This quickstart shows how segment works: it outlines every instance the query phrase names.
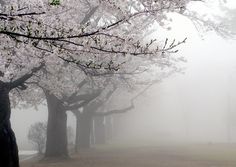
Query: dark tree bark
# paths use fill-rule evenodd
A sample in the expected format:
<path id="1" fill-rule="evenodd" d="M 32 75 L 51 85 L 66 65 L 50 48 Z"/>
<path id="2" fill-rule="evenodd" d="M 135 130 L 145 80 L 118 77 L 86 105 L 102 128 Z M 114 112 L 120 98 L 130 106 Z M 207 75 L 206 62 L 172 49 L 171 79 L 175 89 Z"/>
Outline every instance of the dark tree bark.
<path id="1" fill-rule="evenodd" d="M 2 82 L 0 80 L 0 166 L 3 167 L 19 167 L 18 149 L 14 132 L 13 131 L 11 128 L 10 117 L 11 111 L 10 106 L 9 93 L 10 89 L 10 85 Z"/>
<path id="2" fill-rule="evenodd" d="M 45 158 L 56 157 L 62 157 L 66 158 L 68 157 L 67 138 L 67 115 L 65 110 L 60 100 L 52 94 L 49 94 L 49 92 L 45 91 L 46 99 L 47 99 L 48 113 L 47 136 Z"/>
<path id="3" fill-rule="evenodd" d="M 105 121 L 103 116 L 99 117 L 94 117 L 94 132 L 95 140 L 95 144 L 105 144 L 106 142 L 106 133 L 105 124 L 104 120 Z"/>
<path id="4" fill-rule="evenodd" d="M 90 146 L 90 136 L 92 125 L 92 115 L 91 110 L 86 107 L 82 114 L 78 109 L 78 108 L 82 107 L 87 106 L 89 102 L 90 102 L 100 95 L 101 91 L 102 90 L 96 90 L 95 92 L 87 94 L 78 95 L 74 94 L 70 97 L 67 99 L 67 103 L 76 102 L 78 102 L 83 101 L 77 105 L 71 105 L 70 107 L 66 107 L 67 110 L 71 110 L 74 114 L 76 117 L 76 131 L 75 148 L 75 152 L 78 152 L 79 148 L 89 148 Z"/>
<path id="5" fill-rule="evenodd" d="M 86 149 L 90 148 L 90 137 L 92 125 L 92 114 L 89 112 L 84 111 L 83 113 L 80 113 L 79 117 L 77 119 L 78 135 L 77 133 L 78 140 L 77 138 L 78 143 L 77 144 L 77 148 L 82 149 Z"/>
<path id="6" fill-rule="evenodd" d="M 10 118 L 11 114 L 10 101 L 9 96 L 9 92 L 13 89 L 18 87 L 20 89 L 24 89 L 28 88 L 24 85 L 24 82 L 33 76 L 33 74 L 40 70 L 44 65 L 43 63 L 37 67 L 33 68 L 30 72 L 15 80 L 11 82 L 4 82 L 0 81 L 0 167 L 19 167 L 18 147 L 16 141 L 15 135 L 11 127 Z M 0 74 L 3 75 L 5 74 Z"/>
<path id="7" fill-rule="evenodd" d="M 90 114 L 81 113 L 78 111 L 76 112 L 74 112 L 74 113 L 76 117 L 76 127 L 75 144 L 75 152 L 78 153 L 79 149 L 86 149 L 90 148 L 91 143 L 91 139 L 92 135 L 91 136 L 92 130 L 92 116 L 88 115 Z"/>

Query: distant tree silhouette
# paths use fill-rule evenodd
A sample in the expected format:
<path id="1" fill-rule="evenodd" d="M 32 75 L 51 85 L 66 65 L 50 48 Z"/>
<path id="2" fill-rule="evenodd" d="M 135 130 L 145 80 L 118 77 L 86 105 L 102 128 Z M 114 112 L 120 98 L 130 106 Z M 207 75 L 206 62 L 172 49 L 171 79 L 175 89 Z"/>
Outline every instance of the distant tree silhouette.
<path id="1" fill-rule="evenodd" d="M 47 127 L 45 123 L 39 122 L 36 123 L 30 126 L 30 128 L 28 134 L 28 138 L 36 147 L 39 154 L 43 154 L 43 151 L 45 147 L 46 139 L 46 131 Z"/>

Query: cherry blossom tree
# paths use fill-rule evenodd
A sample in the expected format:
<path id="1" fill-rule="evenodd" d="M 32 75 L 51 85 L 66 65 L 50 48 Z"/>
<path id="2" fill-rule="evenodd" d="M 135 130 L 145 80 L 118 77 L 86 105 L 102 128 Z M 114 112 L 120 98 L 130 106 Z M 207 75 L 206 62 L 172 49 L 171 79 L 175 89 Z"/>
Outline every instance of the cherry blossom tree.
<path id="1" fill-rule="evenodd" d="M 0 121 L 1 119 L 0 126 L 0 142 L 2 146 L 0 153 L 1 158 L 0 161 L 0 165 L 3 166 L 15 167 L 19 166 L 18 152 L 18 148 L 16 142 L 15 136 L 13 131 L 11 128 L 10 118 L 11 110 L 9 95 L 9 92 L 13 89 L 22 89 L 26 88 L 23 85 L 25 81 L 32 77 L 34 73 L 41 69 L 43 65 L 39 65 L 38 67 L 33 68 L 30 72 L 23 75 L 19 78 L 15 79 L 10 82 L 6 82 L 0 81 Z"/>
<path id="2" fill-rule="evenodd" d="M 68 157 L 67 143 L 66 132 L 67 120 L 67 116 L 66 112 L 83 106 L 99 95 L 100 90 L 98 89 L 93 92 L 81 92 L 81 87 L 86 85 L 88 88 L 89 84 L 88 81 L 82 77 L 78 76 L 79 72 L 75 69 L 70 66 L 61 67 L 58 71 L 54 71 L 48 63 L 43 70 L 40 78 L 31 79 L 31 81 L 25 83 L 34 85 L 34 89 L 29 89 L 23 92 L 25 95 L 21 93 L 21 97 L 25 99 L 22 100 L 29 102 L 26 95 L 32 94 L 33 95 L 40 94 L 44 94 L 41 98 L 46 99 L 46 104 L 48 108 L 47 136 L 45 157 L 49 158 L 52 157 Z M 44 102 L 43 100 L 39 100 L 40 103 L 32 101 L 31 103 L 34 105 Z M 58 61 L 63 62 L 62 59 Z M 37 98 L 34 100 L 38 100 Z"/>
<path id="3" fill-rule="evenodd" d="M 82 109 L 77 110 L 73 110 L 74 115 L 75 114 L 77 122 L 76 130 L 75 151 L 78 152 L 78 149 L 86 149 L 90 147 L 92 130 L 92 120 L 94 123 L 94 132 L 95 130 L 94 136 L 95 140 L 94 142 L 98 144 L 105 143 L 105 136 L 104 117 L 106 117 L 115 114 L 120 114 L 125 113 L 135 108 L 134 101 L 140 96 L 149 88 L 161 80 L 165 77 L 168 77 L 163 74 L 160 78 L 156 78 L 156 80 L 150 81 L 146 83 L 141 82 L 137 82 L 134 84 L 132 80 L 128 80 L 120 79 L 120 82 L 116 81 L 104 86 L 103 91 L 96 99 L 85 105 Z M 144 87 L 143 90 L 130 99 L 130 104 L 126 106 L 119 107 L 112 108 L 114 107 L 109 107 L 112 102 L 117 103 L 115 97 L 122 95 L 121 92 L 133 90 L 133 93 L 138 91 L 135 87 Z M 133 74 L 132 77 L 136 77 Z M 114 75 L 113 78 L 114 80 Z"/>
<path id="4" fill-rule="evenodd" d="M 161 25 L 167 19 L 166 13 L 171 12 L 184 13 L 186 10 L 186 6 L 190 0 L 135 0 L 123 1 L 107 0 L 75 1 L 63 0 L 65 1 L 55 0 L 50 1 L 44 0 L 39 1 L 35 0 L 30 1 L 22 0 L 1 1 L 0 12 L 0 48 L 1 52 L 0 61 L 0 97 L 1 101 L 0 120 L 1 124 L 0 128 L 1 142 L 6 147 L 1 152 L 1 157 L 6 157 L 1 160 L 0 166 L 9 167 L 18 167 L 17 147 L 13 131 L 10 126 L 10 107 L 9 92 L 14 89 L 12 92 L 13 101 L 17 101 L 17 92 L 22 89 L 26 89 L 27 85 L 26 80 L 29 84 L 41 82 L 37 85 L 42 87 L 47 99 L 49 110 L 56 110 L 63 112 L 65 105 L 60 103 L 63 96 L 61 89 L 68 88 L 66 92 L 66 96 L 70 95 L 79 88 L 67 83 L 67 81 L 71 79 L 69 73 L 65 72 L 71 72 L 72 67 L 63 68 L 69 64 L 64 63 L 74 64 L 86 74 L 99 75 L 104 75 L 104 72 L 110 75 L 117 71 L 121 73 L 123 68 L 125 73 L 132 71 L 141 71 L 140 67 L 147 69 L 157 66 L 161 68 L 174 66 L 176 62 L 183 60 L 181 57 L 171 56 L 171 53 L 177 52 L 176 47 L 186 41 L 185 39 L 179 42 L 167 40 L 161 45 L 155 39 L 147 42 L 142 40 L 143 35 L 147 32 L 151 25 L 155 22 Z M 61 69 L 64 71 L 64 82 L 58 82 L 58 77 L 62 77 Z M 48 74 L 45 70 L 55 73 L 58 72 L 55 76 Z M 56 109 L 50 104 L 58 104 Z M 126 64 L 131 60 L 132 64 Z M 65 116 L 62 116 L 65 123 Z"/>

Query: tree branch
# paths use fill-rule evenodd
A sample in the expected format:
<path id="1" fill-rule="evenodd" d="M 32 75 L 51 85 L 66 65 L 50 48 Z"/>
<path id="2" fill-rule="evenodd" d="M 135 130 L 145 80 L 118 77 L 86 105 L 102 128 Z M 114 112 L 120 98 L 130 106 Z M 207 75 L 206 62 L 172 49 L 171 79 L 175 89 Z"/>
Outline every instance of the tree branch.
<path id="1" fill-rule="evenodd" d="M 127 112 L 135 108 L 134 107 L 133 101 L 131 101 L 131 105 L 125 108 L 121 109 L 111 110 L 107 112 L 96 112 L 95 111 L 94 116 L 106 116 L 114 114 L 119 114 Z"/>
<path id="2" fill-rule="evenodd" d="M 80 94 L 78 95 L 74 94 L 65 101 L 70 104 L 71 104 L 81 101 L 90 101 L 97 97 L 101 94 L 101 90 L 96 90 L 95 93 L 84 94 Z"/>
<path id="3" fill-rule="evenodd" d="M 66 110 L 75 110 L 82 107 L 86 105 L 96 98 L 100 95 L 102 91 L 97 91 L 96 93 L 84 95 L 81 95 L 81 97 L 84 96 L 84 99 L 80 101 L 84 101 L 79 103 L 78 103 L 68 106 L 64 106 Z M 77 101 L 81 99 L 79 98 L 78 98 Z"/>
<path id="4" fill-rule="evenodd" d="M 77 101 L 73 100 L 78 97 L 79 98 L 78 96 L 82 96 L 80 95 L 76 95 L 79 93 L 77 91 L 75 92 L 69 97 L 63 97 L 63 99 L 62 100 L 67 102 L 70 103 L 74 103 Z M 85 78 L 83 81 L 78 84 L 79 89 L 80 88 L 88 82 Z"/>
<path id="5" fill-rule="evenodd" d="M 32 72 L 28 73 L 17 79 L 16 80 L 9 83 L 10 85 L 10 89 L 13 89 L 20 86 L 22 87 L 23 86 L 25 81 L 26 81 L 34 75 L 34 73 L 38 72 L 38 71 L 46 64 L 42 63 L 37 67 L 35 67 L 30 71 Z"/>

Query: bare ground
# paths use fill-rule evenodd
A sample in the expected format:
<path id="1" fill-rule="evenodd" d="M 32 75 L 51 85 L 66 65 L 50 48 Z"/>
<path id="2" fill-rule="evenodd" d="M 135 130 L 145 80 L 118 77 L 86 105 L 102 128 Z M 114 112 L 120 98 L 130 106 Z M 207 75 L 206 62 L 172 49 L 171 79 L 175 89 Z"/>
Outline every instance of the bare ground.
<path id="1" fill-rule="evenodd" d="M 236 167 L 236 145 L 216 144 L 192 144 L 186 145 L 181 144 L 181 145 L 152 146 L 148 145 L 144 146 L 132 146 L 128 145 L 124 146 L 120 145 L 112 145 L 96 147 L 86 151 L 85 150 L 76 155 L 71 155 L 71 159 L 63 160 L 40 161 L 37 158 L 27 161 L 21 163 L 21 167 Z"/>

